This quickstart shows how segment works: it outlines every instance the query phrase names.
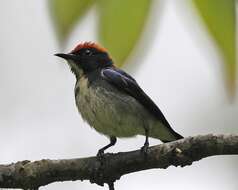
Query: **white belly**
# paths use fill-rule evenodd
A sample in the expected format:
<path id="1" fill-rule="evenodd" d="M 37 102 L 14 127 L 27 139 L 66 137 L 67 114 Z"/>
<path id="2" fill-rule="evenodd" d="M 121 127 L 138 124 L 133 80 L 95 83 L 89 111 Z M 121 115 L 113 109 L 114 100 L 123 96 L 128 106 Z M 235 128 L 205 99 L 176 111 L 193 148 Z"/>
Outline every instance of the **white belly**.
<path id="1" fill-rule="evenodd" d="M 99 132 L 104 134 L 108 136 L 125 137 L 130 137 L 139 134 L 144 134 L 144 128 L 149 127 L 155 123 L 155 119 L 146 111 L 142 105 L 137 102 L 134 98 L 123 93 L 114 88 L 110 85 L 106 83 L 102 86 L 96 84 L 97 88 L 93 88 L 88 86 L 88 80 L 85 78 L 81 78 L 76 84 L 75 90 L 76 94 L 76 104 L 80 113 L 81 113 L 83 119 L 88 122 L 90 126 L 94 128 Z"/>

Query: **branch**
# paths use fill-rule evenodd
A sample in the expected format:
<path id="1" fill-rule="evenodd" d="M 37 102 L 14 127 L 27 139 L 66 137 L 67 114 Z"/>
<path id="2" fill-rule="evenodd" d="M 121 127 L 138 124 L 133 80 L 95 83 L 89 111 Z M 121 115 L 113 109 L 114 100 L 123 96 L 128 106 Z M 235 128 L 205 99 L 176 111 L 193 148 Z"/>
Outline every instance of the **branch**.
<path id="1" fill-rule="evenodd" d="M 129 173 L 155 168 L 161 168 L 165 169 L 170 166 L 182 166 L 190 165 L 195 161 L 211 156 L 218 155 L 227 155 L 238 154 L 238 135 L 205 135 L 201 136 L 190 137 L 180 140 L 151 147 L 150 147 L 146 156 L 142 154 L 140 150 L 128 152 L 124 152 L 113 154 L 105 154 L 103 160 L 99 160 L 95 157 L 61 160 L 49 160 L 47 159 L 33 162 L 29 161 L 23 161 L 6 165 L 0 165 L 0 188 L 11 188 L 34 189 L 57 181 L 82 180 L 89 180 L 94 183 L 101 185 L 105 183 L 112 185 L 114 181 L 118 179 L 122 176 Z"/>

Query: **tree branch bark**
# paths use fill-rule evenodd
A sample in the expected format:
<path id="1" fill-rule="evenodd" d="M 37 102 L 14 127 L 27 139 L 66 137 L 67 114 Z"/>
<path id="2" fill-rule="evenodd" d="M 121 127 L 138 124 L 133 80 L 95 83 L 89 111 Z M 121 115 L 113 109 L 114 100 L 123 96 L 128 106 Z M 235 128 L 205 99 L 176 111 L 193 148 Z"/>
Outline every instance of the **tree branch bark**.
<path id="1" fill-rule="evenodd" d="M 176 141 L 155 146 L 148 148 L 148 155 L 143 155 L 140 150 L 128 152 L 124 152 L 113 154 L 105 154 L 102 161 L 95 157 L 72 159 L 52 160 L 46 159 L 38 161 L 27 161 L 27 160 L 7 165 L 0 165 L 0 188 L 11 188 L 34 189 L 57 181 L 82 180 L 89 180 L 93 183 L 101 185 L 105 183 L 110 184 L 112 187 L 114 182 L 122 176 L 129 173 L 155 168 L 161 168 L 165 169 L 170 166 L 182 166 L 190 165 L 195 161 L 211 156 L 220 155 L 231 155 L 238 154 L 238 135 L 206 135 L 200 136 L 190 137 Z"/>

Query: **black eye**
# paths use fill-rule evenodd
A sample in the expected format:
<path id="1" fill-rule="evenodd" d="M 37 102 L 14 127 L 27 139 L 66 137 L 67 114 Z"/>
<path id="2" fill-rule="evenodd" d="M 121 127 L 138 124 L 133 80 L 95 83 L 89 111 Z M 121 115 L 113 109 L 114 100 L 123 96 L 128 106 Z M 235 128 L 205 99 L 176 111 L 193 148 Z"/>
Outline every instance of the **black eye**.
<path id="1" fill-rule="evenodd" d="M 84 53 L 85 53 L 85 55 L 91 56 L 92 55 L 92 51 L 88 49 L 86 49 Z"/>

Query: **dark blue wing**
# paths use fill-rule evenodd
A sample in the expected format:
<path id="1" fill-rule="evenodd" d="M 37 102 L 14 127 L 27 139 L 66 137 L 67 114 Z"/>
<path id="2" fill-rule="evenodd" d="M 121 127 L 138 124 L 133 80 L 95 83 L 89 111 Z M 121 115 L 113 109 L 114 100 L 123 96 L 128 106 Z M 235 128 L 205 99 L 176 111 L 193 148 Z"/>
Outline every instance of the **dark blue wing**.
<path id="1" fill-rule="evenodd" d="M 108 82 L 117 87 L 117 88 L 133 97 L 140 103 L 165 126 L 170 129 L 170 130 L 174 135 L 176 137 L 179 139 L 183 137 L 181 136 L 174 131 L 170 126 L 163 114 L 157 106 L 150 98 L 150 97 L 146 95 L 144 91 L 140 88 L 136 81 L 130 75 L 119 69 L 115 68 L 107 68 L 102 70 L 102 77 L 108 81 Z"/>

